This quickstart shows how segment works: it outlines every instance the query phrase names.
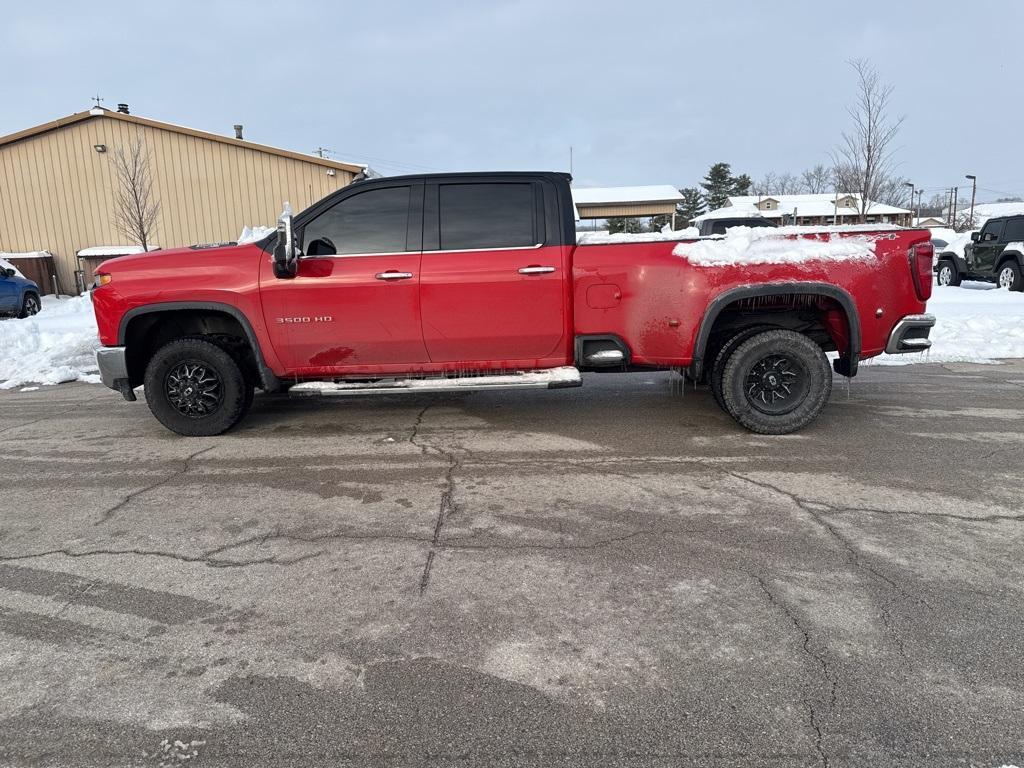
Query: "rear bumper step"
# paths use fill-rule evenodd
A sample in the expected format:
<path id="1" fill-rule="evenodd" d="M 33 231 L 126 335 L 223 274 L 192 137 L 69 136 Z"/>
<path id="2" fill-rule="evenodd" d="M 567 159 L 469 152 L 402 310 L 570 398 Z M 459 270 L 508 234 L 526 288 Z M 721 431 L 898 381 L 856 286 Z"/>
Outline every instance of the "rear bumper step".
<path id="1" fill-rule="evenodd" d="M 885 350 L 886 354 L 898 354 L 925 351 L 931 347 L 931 342 L 928 337 L 930 330 L 935 324 L 935 318 L 932 314 L 907 315 L 897 323 L 889 337 Z"/>
<path id="2" fill-rule="evenodd" d="M 347 396 L 434 392 L 474 391 L 512 389 L 551 389 L 577 387 L 582 384 L 580 372 L 576 367 L 559 367 L 559 368 L 525 371 L 507 374 L 454 377 L 402 378 L 368 381 L 307 381 L 292 386 L 288 392 L 293 396 Z"/>

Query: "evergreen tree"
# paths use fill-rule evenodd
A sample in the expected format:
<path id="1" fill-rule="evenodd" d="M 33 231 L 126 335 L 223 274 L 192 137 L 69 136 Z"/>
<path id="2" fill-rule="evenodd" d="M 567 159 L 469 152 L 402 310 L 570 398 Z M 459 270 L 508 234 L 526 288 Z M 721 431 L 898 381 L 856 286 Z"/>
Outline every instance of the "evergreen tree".
<path id="1" fill-rule="evenodd" d="M 752 185 L 752 181 L 748 174 L 742 174 L 739 176 L 732 178 L 732 182 L 730 196 L 741 196 L 750 194 L 750 190 Z M 783 192 L 779 191 L 781 195 Z"/>
<path id="2" fill-rule="evenodd" d="M 628 233 L 633 234 L 643 232 L 643 226 L 640 219 L 632 217 L 619 217 L 617 218 L 611 218 L 606 221 L 606 229 L 610 234 L 621 233 Z"/>
<path id="3" fill-rule="evenodd" d="M 704 198 L 709 208 L 713 210 L 726 206 L 727 198 L 732 193 L 733 181 L 730 164 L 722 162 L 713 164 L 701 184 L 705 191 Z"/>
<path id="4" fill-rule="evenodd" d="M 706 209 L 703 196 L 697 188 L 683 188 L 679 190 L 684 200 L 677 204 L 676 225 L 676 229 L 683 229 L 690 226 L 692 219 L 704 213 Z"/>

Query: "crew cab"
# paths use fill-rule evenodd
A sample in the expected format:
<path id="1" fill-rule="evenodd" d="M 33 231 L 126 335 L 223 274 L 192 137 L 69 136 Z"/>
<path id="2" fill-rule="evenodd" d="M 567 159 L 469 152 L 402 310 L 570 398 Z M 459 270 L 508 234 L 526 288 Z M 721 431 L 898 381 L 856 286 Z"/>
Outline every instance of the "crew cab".
<path id="1" fill-rule="evenodd" d="M 992 282 L 1011 291 L 1024 291 L 1024 215 L 989 218 L 980 231 L 971 233 L 969 242 L 964 245 L 962 254 L 953 249 L 943 250 L 940 254 L 934 268 L 939 286 L 958 286 L 964 280 Z"/>
<path id="2" fill-rule="evenodd" d="M 295 216 L 283 214 L 274 233 L 256 243 L 166 250 L 103 262 L 97 270 L 92 296 L 102 345 L 97 356 L 103 382 L 131 401 L 139 384 L 156 419 L 183 435 L 217 435 L 236 424 L 252 404 L 254 387 L 270 392 L 349 396 L 410 391 L 579 386 L 582 371 L 679 370 L 695 380 L 709 382 L 716 400 L 739 424 L 759 433 L 790 433 L 814 419 L 831 395 L 832 373 L 855 376 L 860 361 L 882 353 L 918 352 L 929 347 L 932 248 L 927 231 L 890 229 L 790 234 L 745 229 L 767 238 L 757 258 L 719 259 L 716 247 L 733 248 L 732 237 L 577 245 L 569 176 L 558 172 L 419 175 L 356 181 Z M 826 352 L 837 352 L 831 368 Z"/>

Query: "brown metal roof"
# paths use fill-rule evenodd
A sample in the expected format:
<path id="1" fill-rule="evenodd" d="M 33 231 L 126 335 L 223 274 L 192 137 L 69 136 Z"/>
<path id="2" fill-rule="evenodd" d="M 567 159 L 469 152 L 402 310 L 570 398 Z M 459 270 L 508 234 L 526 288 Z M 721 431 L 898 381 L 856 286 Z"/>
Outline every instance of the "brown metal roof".
<path id="1" fill-rule="evenodd" d="M 274 155 L 355 173 L 366 171 L 366 166 L 327 159 L 239 139 L 119 112 L 100 107 L 67 116 L 17 132 L 0 137 L 0 147 L 69 125 L 94 118 L 110 118 L 235 146 L 252 149 Z"/>

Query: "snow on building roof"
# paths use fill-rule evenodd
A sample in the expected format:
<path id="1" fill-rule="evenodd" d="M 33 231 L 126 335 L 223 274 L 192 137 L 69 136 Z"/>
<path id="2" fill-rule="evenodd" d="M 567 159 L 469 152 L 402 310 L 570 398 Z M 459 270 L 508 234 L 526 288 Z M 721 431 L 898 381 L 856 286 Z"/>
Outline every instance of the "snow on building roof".
<path id="1" fill-rule="evenodd" d="M 727 206 L 710 211 L 692 220 L 697 222 L 709 219 L 744 217 L 762 217 L 768 219 L 779 219 L 792 215 L 813 217 L 837 215 L 841 217 L 859 216 L 860 212 L 857 207 L 836 205 L 837 201 L 843 201 L 846 197 L 858 201 L 860 195 L 848 193 L 825 193 L 819 194 L 775 195 L 750 195 L 729 197 Z M 886 215 L 909 214 L 910 210 L 870 201 L 866 213 L 870 215 Z M 771 210 L 762 210 L 757 207 L 758 203 L 769 199 L 776 201 L 779 207 Z"/>
<path id="2" fill-rule="evenodd" d="M 1024 214 L 1024 202 L 1004 202 L 1000 203 L 989 203 L 975 204 L 974 209 L 975 217 L 980 220 L 979 227 L 987 219 L 1001 216 L 1018 215 Z M 970 207 L 961 205 L 958 210 L 958 213 L 969 212 Z"/>
<path id="3" fill-rule="evenodd" d="M 113 257 L 143 253 L 143 248 L 137 245 L 133 246 L 115 245 L 102 245 L 89 247 L 79 250 L 77 255 L 84 258 L 93 257 Z M 153 251 L 160 250 L 159 246 L 152 245 L 147 248 L 148 251 Z"/>
<path id="4" fill-rule="evenodd" d="M 54 256 L 48 251 L 44 250 L 42 251 L 20 252 L 0 252 L 0 257 L 6 260 L 13 259 L 42 258 L 48 258 Z"/>
<path id="5" fill-rule="evenodd" d="M 634 203 L 651 202 L 677 202 L 683 199 L 677 188 L 671 185 L 649 185 L 643 186 L 576 188 L 571 189 L 575 205 L 600 205 Z"/>

